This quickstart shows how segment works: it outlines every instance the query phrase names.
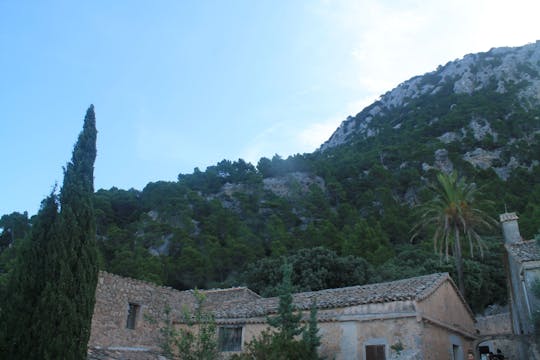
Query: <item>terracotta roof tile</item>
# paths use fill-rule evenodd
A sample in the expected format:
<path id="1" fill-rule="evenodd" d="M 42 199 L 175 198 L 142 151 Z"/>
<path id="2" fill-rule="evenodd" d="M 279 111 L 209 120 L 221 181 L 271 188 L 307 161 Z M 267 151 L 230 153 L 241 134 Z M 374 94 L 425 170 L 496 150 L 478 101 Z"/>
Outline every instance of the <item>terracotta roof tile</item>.
<path id="1" fill-rule="evenodd" d="M 421 300 L 427 297 L 449 278 L 448 273 L 438 273 L 434 274 L 389 282 L 316 291 L 293 294 L 293 302 L 298 310 L 307 310 L 311 307 L 312 299 L 316 299 L 318 309 L 345 307 L 366 304 L 410 300 Z M 263 316 L 277 312 L 279 297 L 272 298 L 261 298 L 246 302 L 223 303 L 212 309 L 217 318 L 242 318 Z"/>
<path id="2" fill-rule="evenodd" d="M 502 222 L 518 220 L 518 217 L 515 212 L 511 212 L 513 213 L 508 213 L 500 214 L 499 217 L 501 224 Z"/>
<path id="3" fill-rule="evenodd" d="M 525 241 L 512 244 L 507 244 L 506 246 L 510 254 L 516 258 L 519 262 L 536 261 L 540 260 L 540 248 L 535 240 L 528 240 L 530 241 Z"/>

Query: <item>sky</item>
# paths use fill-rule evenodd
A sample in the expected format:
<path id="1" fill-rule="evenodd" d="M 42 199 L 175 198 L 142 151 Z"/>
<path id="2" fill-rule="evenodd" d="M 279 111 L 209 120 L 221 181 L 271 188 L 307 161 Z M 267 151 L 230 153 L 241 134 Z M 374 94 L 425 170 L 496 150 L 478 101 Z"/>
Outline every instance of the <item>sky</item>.
<path id="1" fill-rule="evenodd" d="M 224 159 L 235 160 L 241 158 L 255 165 L 261 157 L 286 156 L 315 151 L 348 115 L 355 115 L 383 94 L 409 78 L 434 70 L 438 66 L 472 53 L 488 51 L 492 47 L 525 45 L 540 39 L 538 20 L 540 4 L 537 0 L 429 0 L 244 0 L 66 1 L 0 0 L 0 147 L 1 151 L 0 190 L 0 216 L 14 211 L 36 213 L 41 202 L 63 178 L 63 167 L 69 160 L 87 108 L 94 103 L 98 132 L 98 155 L 95 165 L 95 188 L 143 189 L 149 181 L 176 181 L 178 173 L 191 173 L 196 166 L 202 170 Z"/>

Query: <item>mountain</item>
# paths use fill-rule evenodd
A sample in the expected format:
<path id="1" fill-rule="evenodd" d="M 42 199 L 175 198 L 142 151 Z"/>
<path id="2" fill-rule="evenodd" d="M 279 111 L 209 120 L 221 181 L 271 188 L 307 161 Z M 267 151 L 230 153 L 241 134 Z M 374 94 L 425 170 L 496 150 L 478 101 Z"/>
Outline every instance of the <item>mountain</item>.
<path id="1" fill-rule="evenodd" d="M 538 153 L 526 148 L 534 144 L 540 128 L 538 108 L 540 103 L 540 41 L 518 48 L 496 48 L 484 53 L 466 55 L 463 59 L 450 62 L 434 71 L 408 80 L 380 97 L 380 99 L 355 116 L 347 119 L 321 147 L 320 152 L 335 147 L 363 141 L 376 136 L 411 136 L 428 140 L 435 149 L 432 163 L 422 163 L 424 172 L 432 166 L 447 171 L 453 169 L 453 164 L 448 158 L 449 152 L 477 168 L 494 170 L 501 179 L 507 180 L 512 170 L 519 168 L 530 169 L 538 164 Z"/>
<path id="2" fill-rule="evenodd" d="M 277 155 L 272 158 L 261 158 L 256 166 L 245 162 L 224 160 L 202 171 L 178 175 L 178 181 L 149 183 L 143 190 L 101 189 L 94 194 L 102 268 L 115 273 L 182 288 L 225 286 L 245 284 L 262 293 L 271 294 L 280 277 L 279 267 L 285 255 L 295 267 L 297 290 L 316 290 L 320 288 L 347 285 L 343 279 L 356 283 L 384 281 L 442 271 L 453 271 L 452 263 L 440 262 L 426 233 L 415 243 L 410 242 L 410 230 L 418 218 L 413 206 L 430 199 L 425 189 L 439 171 L 455 170 L 477 185 L 493 204 L 487 211 L 495 217 L 506 209 L 519 212 L 522 234 L 530 239 L 540 228 L 540 42 L 521 47 L 493 49 L 485 53 L 472 54 L 402 83 L 356 115 L 346 119 L 330 138 L 315 153 L 298 155 L 284 159 Z M 465 259 L 465 279 L 469 303 L 479 312 L 488 304 L 505 302 L 506 294 L 501 240 L 497 229 L 485 239 L 489 248 L 484 258 L 474 257 Z M 28 218 L 16 213 L 2 217 L 5 224 L 1 238 L 0 269 L 9 267 L 13 238 L 8 224 Z M 347 273 L 338 279 L 335 273 Z"/>

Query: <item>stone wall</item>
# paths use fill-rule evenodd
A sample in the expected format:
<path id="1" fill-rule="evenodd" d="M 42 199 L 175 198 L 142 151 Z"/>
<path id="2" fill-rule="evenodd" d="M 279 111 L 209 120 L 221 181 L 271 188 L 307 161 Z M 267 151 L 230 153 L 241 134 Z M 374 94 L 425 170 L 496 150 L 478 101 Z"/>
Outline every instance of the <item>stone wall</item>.
<path id="1" fill-rule="evenodd" d="M 531 334 L 534 330 L 533 325 L 529 316 L 529 312 L 527 302 L 527 297 L 524 291 L 521 279 L 521 264 L 512 256 L 508 256 L 508 266 L 510 282 L 509 286 L 511 287 L 511 303 L 513 318 L 513 330 L 515 334 Z"/>
<path id="2" fill-rule="evenodd" d="M 141 350 L 125 349 L 119 348 L 115 349 L 111 349 L 89 348 L 87 360 L 168 360 L 156 352 L 148 350 L 149 351 Z"/>
<path id="3" fill-rule="evenodd" d="M 476 334 L 474 320 L 474 315 L 470 311 L 458 294 L 458 290 L 454 287 L 450 281 L 445 281 L 434 293 L 422 301 L 418 301 L 418 309 L 421 314 L 444 324 L 452 326 L 464 331 L 472 335 Z"/>
<path id="4" fill-rule="evenodd" d="M 96 298 L 89 346 L 97 348 L 125 349 L 135 351 L 140 351 L 150 349 L 157 350 L 159 346 L 159 329 L 163 324 L 166 307 L 170 307 L 173 318 L 179 315 L 183 307 L 194 308 L 194 298 L 191 292 L 183 292 L 170 288 L 157 286 L 153 284 L 137 280 L 122 277 L 104 272 L 100 272 L 96 294 Z M 136 314 L 135 329 L 126 328 L 129 307 L 130 303 L 138 306 L 140 311 Z"/>
<path id="5" fill-rule="evenodd" d="M 91 335 L 89 343 L 89 359 L 157 359 L 160 351 L 160 330 L 165 324 L 167 309 L 169 309 L 169 319 L 175 324 L 181 323 L 181 315 L 186 309 L 193 313 L 196 305 L 194 291 L 179 291 L 169 287 L 164 287 L 149 283 L 104 272 L 100 272 L 96 292 L 96 301 L 92 322 Z M 206 296 L 202 306 L 210 310 L 233 305 L 239 302 L 246 302 L 259 298 L 257 294 L 246 288 L 231 288 L 200 291 Z M 136 305 L 137 310 L 134 329 L 128 328 L 127 323 L 130 304 Z"/>
<path id="6" fill-rule="evenodd" d="M 392 318 L 381 316 L 336 319 L 332 321 L 318 321 L 319 333 L 322 337 L 319 352 L 324 357 L 337 360 L 360 359 L 365 359 L 365 353 L 364 346 L 372 344 L 382 344 L 386 346 L 386 352 L 388 360 L 392 355 L 396 359 L 397 352 L 390 347 L 400 344 L 403 346 L 403 353 L 413 353 L 418 355 L 414 359 L 421 359 L 420 351 L 421 337 L 421 326 L 414 316 L 403 317 Z M 268 326 L 263 323 L 244 323 L 243 328 L 243 347 L 252 340 L 260 335 Z M 303 316 L 309 316 L 306 312 Z M 324 316 L 329 314 L 320 314 Z"/>
<path id="7" fill-rule="evenodd" d="M 424 359 L 436 359 L 449 358 L 466 359 L 467 351 L 471 350 L 474 351 L 474 341 L 476 337 L 476 332 L 474 315 L 470 311 L 458 294 L 458 291 L 450 281 L 445 281 L 436 291 L 425 299 L 418 302 L 417 307 L 419 314 L 423 320 L 422 351 L 424 355 Z"/>
<path id="8" fill-rule="evenodd" d="M 402 359 L 391 347 L 400 344 L 404 346 L 401 354 L 414 354 L 414 359 L 421 359 L 421 324 L 417 320 L 413 301 L 397 301 L 393 302 L 365 304 L 341 308 L 319 309 L 318 314 L 318 326 L 322 337 L 319 353 L 327 358 L 336 360 L 365 359 L 365 346 L 372 344 L 382 344 L 386 346 L 387 358 Z M 260 335 L 263 330 L 267 328 L 266 318 L 233 319 L 217 319 L 218 326 L 222 324 L 235 324 L 243 327 L 243 346 Z M 303 321 L 309 320 L 309 311 L 303 311 Z"/>
<path id="9" fill-rule="evenodd" d="M 321 341 L 320 354 L 330 359 L 342 360 L 353 359 L 365 359 L 365 345 L 385 345 L 387 358 L 395 355 L 395 351 L 390 348 L 394 345 L 403 344 L 403 351 L 414 352 L 419 350 L 419 338 L 422 330 L 416 319 L 416 314 L 413 301 L 395 301 L 393 302 L 364 304 L 360 305 L 333 309 L 319 310 L 319 326 L 322 337 Z M 309 314 L 305 312 L 304 319 L 308 318 Z"/>
<path id="10" fill-rule="evenodd" d="M 475 319 L 477 320 L 476 327 L 479 332 L 481 336 L 491 335 L 506 334 L 512 334 L 512 330 L 511 315 L 509 312 L 486 316 L 479 316 Z"/>
<path id="11" fill-rule="evenodd" d="M 513 335 L 511 315 L 510 312 L 496 314 L 485 316 L 478 316 L 476 326 L 479 332 L 480 337 L 478 341 L 478 346 L 488 347 L 491 352 L 496 353 L 496 349 L 500 349 L 506 358 L 511 359 L 523 359 L 527 358 L 532 359 L 534 358 L 528 353 L 529 343 L 531 339 L 526 336 Z"/>
<path id="12" fill-rule="evenodd" d="M 465 360 L 468 350 L 474 351 L 474 344 L 473 339 L 466 337 L 459 333 L 451 331 L 448 329 L 437 324 L 425 321 L 423 325 L 422 347 L 423 359 L 428 360 L 450 359 Z"/>

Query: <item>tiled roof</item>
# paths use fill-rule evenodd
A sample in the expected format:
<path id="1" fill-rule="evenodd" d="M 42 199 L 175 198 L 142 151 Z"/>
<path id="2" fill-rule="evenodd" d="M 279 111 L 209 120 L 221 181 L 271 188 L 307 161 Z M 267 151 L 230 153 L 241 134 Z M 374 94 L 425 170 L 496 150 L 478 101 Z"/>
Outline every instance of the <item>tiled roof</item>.
<path id="1" fill-rule="evenodd" d="M 530 241 L 525 241 L 512 244 L 507 244 L 506 246 L 510 254 L 516 258 L 519 262 L 536 261 L 540 260 L 540 248 L 535 240 L 528 240 Z"/>
<path id="2" fill-rule="evenodd" d="M 518 217 L 515 212 L 511 212 L 513 213 L 504 213 L 499 215 L 499 218 L 501 223 L 509 221 L 517 221 L 518 219 Z"/>
<path id="3" fill-rule="evenodd" d="M 247 298 L 248 297 L 257 298 L 261 298 L 261 296 L 257 294 L 253 291 L 246 287 L 232 287 L 234 288 L 216 289 L 200 290 L 201 293 L 205 294 L 206 297 L 212 297 L 217 299 L 221 297 Z M 191 289 L 187 291 L 192 291 Z"/>
<path id="4" fill-rule="evenodd" d="M 446 280 L 450 279 L 448 273 L 436 273 L 412 278 L 389 282 L 316 291 L 293 294 L 293 302 L 298 310 L 309 310 L 314 298 L 317 302 L 318 309 L 335 308 L 367 304 L 409 300 L 423 300 L 432 293 Z M 232 303 L 223 303 L 213 309 L 216 318 L 242 318 L 263 316 L 277 312 L 279 297 L 256 299 L 250 302 Z"/>
<path id="5" fill-rule="evenodd" d="M 226 305 L 228 306 L 232 306 L 238 303 L 247 303 L 256 300 L 261 299 L 261 296 L 260 296 L 251 290 L 246 287 L 235 287 L 237 288 L 222 289 L 200 290 L 205 296 L 203 304 L 204 309 L 212 310 Z"/>

